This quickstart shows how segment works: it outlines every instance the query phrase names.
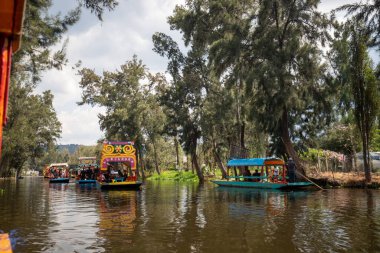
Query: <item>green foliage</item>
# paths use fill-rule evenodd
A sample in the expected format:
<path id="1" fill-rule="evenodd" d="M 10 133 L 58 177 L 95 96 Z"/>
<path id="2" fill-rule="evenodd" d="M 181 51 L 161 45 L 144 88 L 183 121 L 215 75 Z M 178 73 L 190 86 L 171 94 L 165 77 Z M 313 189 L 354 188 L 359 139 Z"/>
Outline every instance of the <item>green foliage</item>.
<path id="1" fill-rule="evenodd" d="M 159 167 L 163 165 L 162 153 L 167 149 L 166 141 L 162 136 L 164 124 L 166 120 L 166 116 L 159 105 L 157 96 L 155 94 L 159 88 L 165 86 L 166 81 L 163 75 L 157 74 L 153 76 L 143 64 L 135 55 L 132 60 L 127 62 L 114 72 L 105 71 L 101 76 L 96 74 L 93 70 L 84 68 L 78 72 L 81 77 L 80 86 L 82 89 L 82 100 L 79 104 L 83 104 L 98 105 L 106 108 L 106 113 L 99 115 L 101 129 L 105 131 L 106 139 L 111 140 L 129 140 L 134 141 L 140 156 L 146 158 L 148 169 L 150 169 L 152 159 L 156 170 L 159 174 Z"/>
<path id="2" fill-rule="evenodd" d="M 325 134 L 319 138 L 319 145 L 322 149 L 336 151 L 334 152 L 342 153 L 346 155 L 351 155 L 360 149 L 360 139 L 357 132 L 357 128 L 355 127 L 354 123 L 347 123 L 342 122 L 334 124 L 329 128 L 328 128 Z"/>
<path id="3" fill-rule="evenodd" d="M 378 47 L 380 44 L 380 24 L 379 20 L 380 10 L 379 8 L 380 4 L 380 0 L 371 0 L 363 2 L 361 1 L 358 3 L 346 4 L 338 8 L 336 11 L 347 11 L 348 16 L 350 16 L 353 21 L 365 24 L 366 33 L 371 35 L 371 39 L 368 41 L 370 46 L 374 46 Z"/>
<path id="4" fill-rule="evenodd" d="M 371 141 L 370 148 L 371 151 L 380 151 L 380 129 L 374 129 L 372 135 L 373 137 Z"/>
<path id="5" fill-rule="evenodd" d="M 31 168 L 36 169 L 38 166 L 37 159 L 42 157 L 44 154 L 59 137 L 61 132 L 61 125 L 57 118 L 52 102 L 54 96 L 48 91 L 44 92 L 43 95 L 33 95 L 31 87 L 23 87 L 18 83 L 12 82 L 10 87 L 9 114 L 9 119 L 4 131 L 3 142 L 4 148 L 3 148 L 1 164 L 3 174 L 8 175 L 10 170 L 13 169 L 20 171 L 25 163 L 29 162 Z"/>
<path id="6" fill-rule="evenodd" d="M 168 180 L 184 182 L 196 182 L 199 180 L 198 179 L 197 175 L 192 173 L 193 172 L 179 171 L 175 171 L 169 170 L 171 171 L 165 171 L 160 174 L 161 175 L 155 174 L 148 178 L 148 180 Z"/>
<path id="7" fill-rule="evenodd" d="M 350 69 L 351 75 L 350 82 L 353 94 L 353 109 L 357 126 L 361 135 L 363 153 L 364 169 L 366 173 L 366 181 L 369 182 L 371 181 L 369 161 L 369 157 L 370 135 L 375 122 L 376 117 L 379 113 L 380 106 L 378 86 L 379 88 L 379 82 L 376 78 L 372 67 L 372 63 L 368 56 L 367 44 L 368 42 L 368 36 L 360 24 L 355 24 L 350 27 L 351 36 L 350 47 L 351 51 L 350 64 Z"/>
<path id="8" fill-rule="evenodd" d="M 102 16 L 103 16 L 105 10 L 111 11 L 115 9 L 118 4 L 118 1 L 116 0 L 78 0 L 79 4 L 79 7 L 83 7 L 82 6 L 88 9 L 98 17 L 98 19 L 102 21 L 103 20 Z"/>
<path id="9" fill-rule="evenodd" d="M 237 105 L 238 110 L 234 112 L 237 117 L 237 126 L 244 127 L 246 119 L 245 114 L 251 118 L 251 124 L 257 124 L 256 128 L 264 137 L 268 132 L 272 141 L 272 152 L 282 155 L 297 156 L 292 145 L 292 141 L 307 143 L 310 139 L 315 137 L 330 120 L 332 95 L 327 68 L 322 58 L 323 53 L 317 45 L 324 43 L 328 21 L 326 17 L 317 11 L 317 5 L 319 1 L 280 1 L 276 0 L 264 1 L 187 1 L 185 5 L 176 7 L 174 15 L 169 18 L 169 22 L 173 28 L 182 31 L 185 44 L 190 45 L 200 51 L 205 50 L 211 69 L 208 73 L 214 73 L 219 77 L 225 78 L 221 84 L 227 87 L 234 87 L 235 94 L 232 98 Z M 239 93 L 239 89 L 244 89 L 246 93 Z M 244 128 L 240 129 L 240 137 Z"/>
<path id="10" fill-rule="evenodd" d="M 3 147 L 0 174 L 8 176 L 13 168 L 18 173 L 25 165 L 29 168 L 36 169 L 48 162 L 47 156 L 55 153 L 55 142 L 60 137 L 61 125 L 57 118 L 53 105 L 53 96 L 50 91 L 46 91 L 39 95 L 35 91 L 36 86 L 39 82 L 44 71 L 54 68 L 59 69 L 67 62 L 65 51 L 67 40 L 60 49 L 54 50 L 70 26 L 74 25 L 79 19 L 81 6 L 88 8 L 97 15 L 100 20 L 105 9 L 112 10 L 118 3 L 114 0 L 80 0 L 78 7 L 68 12 L 67 16 L 54 15 L 49 12 L 52 5 L 52 0 L 44 0 L 34 1 L 26 1 L 21 48 L 17 53 L 12 56 L 12 61 L 8 118 L 8 123 L 4 130 Z"/>
<path id="11" fill-rule="evenodd" d="M 313 162 L 317 161 L 318 157 L 320 158 L 325 157 L 322 149 L 319 149 L 309 148 L 307 151 L 302 153 L 301 156 L 304 160 L 313 161 Z"/>

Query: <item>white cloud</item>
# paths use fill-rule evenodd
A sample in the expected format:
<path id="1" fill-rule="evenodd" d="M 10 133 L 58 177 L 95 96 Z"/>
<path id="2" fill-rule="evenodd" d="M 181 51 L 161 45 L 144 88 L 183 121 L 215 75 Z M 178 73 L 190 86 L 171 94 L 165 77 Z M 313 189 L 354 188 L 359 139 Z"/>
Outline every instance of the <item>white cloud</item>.
<path id="1" fill-rule="evenodd" d="M 76 107 L 72 111 L 64 110 L 58 112 L 58 116 L 62 124 L 62 128 L 63 130 L 61 139 L 58 142 L 61 144 L 74 144 L 72 143 L 87 145 L 95 145 L 97 140 L 101 138 L 104 134 L 100 131 L 97 114 L 105 112 L 102 108 L 95 107 L 95 108 L 85 105 L 86 106 Z"/>
<path id="2" fill-rule="evenodd" d="M 167 61 L 152 51 L 153 45 L 151 37 L 154 32 L 165 32 L 179 40 L 180 36 L 178 32 L 170 31 L 167 19 L 176 5 L 183 1 L 161 0 L 131 1 L 120 1 L 119 6 L 113 11 L 104 15 L 102 23 L 94 15 L 84 10 L 81 19 L 68 33 L 69 43 L 67 49 L 67 56 L 69 60 L 69 64 L 59 71 L 53 70 L 46 72 L 37 90 L 39 92 L 49 89 L 53 92 L 55 98 L 53 103 L 62 126 L 62 137 L 58 143 L 65 144 L 79 144 L 94 145 L 103 134 L 100 130 L 97 115 L 104 109 L 85 106 L 79 106 L 75 103 L 80 102 L 81 91 L 79 85 L 80 77 L 76 75 L 76 70 L 71 67 L 81 59 L 82 66 L 95 69 L 98 74 L 104 70 L 113 71 L 130 59 L 135 53 L 151 71 L 158 71 L 165 72 Z M 77 4 L 75 0 L 63 5 L 61 1 L 56 0 L 53 10 L 65 14 Z"/>

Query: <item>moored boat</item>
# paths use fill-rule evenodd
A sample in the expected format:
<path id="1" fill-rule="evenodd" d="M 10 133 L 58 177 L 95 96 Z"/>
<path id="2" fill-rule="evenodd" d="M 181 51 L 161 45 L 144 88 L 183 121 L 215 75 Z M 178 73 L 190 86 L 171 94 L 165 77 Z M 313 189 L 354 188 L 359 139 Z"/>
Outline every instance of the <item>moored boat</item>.
<path id="1" fill-rule="evenodd" d="M 136 150 L 133 142 L 109 142 L 107 141 L 103 143 L 102 155 L 100 163 L 100 173 L 98 178 L 97 185 L 100 189 L 107 190 L 139 190 L 142 184 L 142 181 L 138 179 L 138 176 L 136 172 Z"/>
<path id="2" fill-rule="evenodd" d="M 68 169 L 69 167 L 67 163 L 51 163 L 49 167 L 49 174 L 48 172 L 49 179 L 49 183 L 69 183 L 70 178 L 69 177 L 69 173 Z"/>
<path id="3" fill-rule="evenodd" d="M 46 165 L 44 169 L 43 170 L 43 177 L 49 179 L 50 177 L 50 169 L 49 165 Z"/>
<path id="4" fill-rule="evenodd" d="M 96 184 L 97 181 L 96 178 L 99 173 L 99 164 L 98 166 L 96 157 L 79 157 L 79 162 L 78 167 L 76 171 L 76 182 L 79 184 Z"/>
<path id="5" fill-rule="evenodd" d="M 294 189 L 307 187 L 314 185 L 310 182 L 300 182 L 287 178 L 285 162 L 283 160 L 276 158 L 250 158 L 246 159 L 232 159 L 227 164 L 228 171 L 227 172 L 228 176 L 222 180 L 212 180 L 212 182 L 220 186 L 229 187 L 256 188 L 271 189 Z M 234 176 L 230 176 L 230 171 L 232 167 Z M 253 168 L 255 171 L 252 175 L 249 168 Z"/>

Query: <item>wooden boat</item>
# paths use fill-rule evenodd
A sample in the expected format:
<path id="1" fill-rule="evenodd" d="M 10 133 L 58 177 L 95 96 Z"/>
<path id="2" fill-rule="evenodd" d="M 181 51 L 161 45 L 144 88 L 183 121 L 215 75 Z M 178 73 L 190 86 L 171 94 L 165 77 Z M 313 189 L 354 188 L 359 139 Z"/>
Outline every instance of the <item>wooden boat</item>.
<path id="1" fill-rule="evenodd" d="M 102 155 L 100 165 L 100 173 L 98 178 L 97 185 L 100 189 L 109 190 L 113 189 L 116 190 L 138 190 L 142 184 L 142 181 L 138 179 L 136 171 L 136 152 L 133 142 L 111 142 L 107 141 L 103 143 Z"/>
<path id="2" fill-rule="evenodd" d="M 50 177 L 50 166 L 48 165 L 47 164 L 43 170 L 43 177 L 49 179 Z"/>
<path id="3" fill-rule="evenodd" d="M 78 167 L 76 171 L 76 182 L 79 184 L 96 184 L 97 181 L 96 178 L 99 173 L 99 165 L 98 165 L 96 157 L 79 157 L 79 162 Z"/>
<path id="4" fill-rule="evenodd" d="M 49 167 L 49 174 L 48 172 L 49 179 L 49 183 L 69 183 L 70 178 L 69 177 L 69 167 L 67 163 L 51 163 Z"/>
<path id="5" fill-rule="evenodd" d="M 142 182 L 138 181 L 123 181 L 121 182 L 113 182 L 109 183 L 103 182 L 98 182 L 100 188 L 106 190 L 139 190 L 142 184 Z"/>
<path id="6" fill-rule="evenodd" d="M 96 184 L 97 180 L 93 179 L 85 179 L 83 180 L 77 180 L 75 181 L 79 184 Z"/>
<path id="7" fill-rule="evenodd" d="M 11 242 L 8 234 L 4 233 L 5 234 L 0 233 L 0 252 L 3 253 L 12 253 L 12 251 Z"/>
<path id="8" fill-rule="evenodd" d="M 49 181 L 49 183 L 69 183 L 69 178 L 51 178 Z"/>
<path id="9" fill-rule="evenodd" d="M 249 158 L 247 159 L 232 159 L 227 164 L 228 170 L 227 172 L 228 176 L 223 180 L 213 180 L 211 181 L 219 186 L 230 187 L 254 188 L 271 189 L 294 189 L 307 187 L 314 185 L 310 182 L 289 182 L 286 173 L 286 168 L 285 163 L 283 160 L 276 158 Z M 249 169 L 253 167 L 256 172 L 251 175 L 250 176 Z M 233 168 L 234 176 L 230 176 L 230 168 Z"/>

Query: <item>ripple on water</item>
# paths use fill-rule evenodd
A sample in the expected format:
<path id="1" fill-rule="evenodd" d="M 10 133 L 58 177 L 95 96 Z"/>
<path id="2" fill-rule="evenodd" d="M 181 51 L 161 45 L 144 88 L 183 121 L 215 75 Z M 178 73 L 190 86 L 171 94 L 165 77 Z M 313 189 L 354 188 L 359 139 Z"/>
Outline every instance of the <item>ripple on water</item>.
<path id="1" fill-rule="evenodd" d="M 27 178 L 22 182 L 8 181 L 4 182 L 0 181 L 0 187 L 7 188 L 0 196 L 0 229 L 10 233 L 17 252 L 114 252 L 131 252 L 297 252 L 380 252 L 380 214 L 379 209 L 380 191 L 347 190 L 343 189 L 313 192 L 307 191 L 290 192 L 214 187 L 211 183 L 199 188 L 196 184 L 159 182 L 147 183 L 142 191 L 132 192 L 119 191 L 103 192 L 97 189 L 82 188 L 72 183 L 64 185 L 50 185 L 46 180 Z"/>

